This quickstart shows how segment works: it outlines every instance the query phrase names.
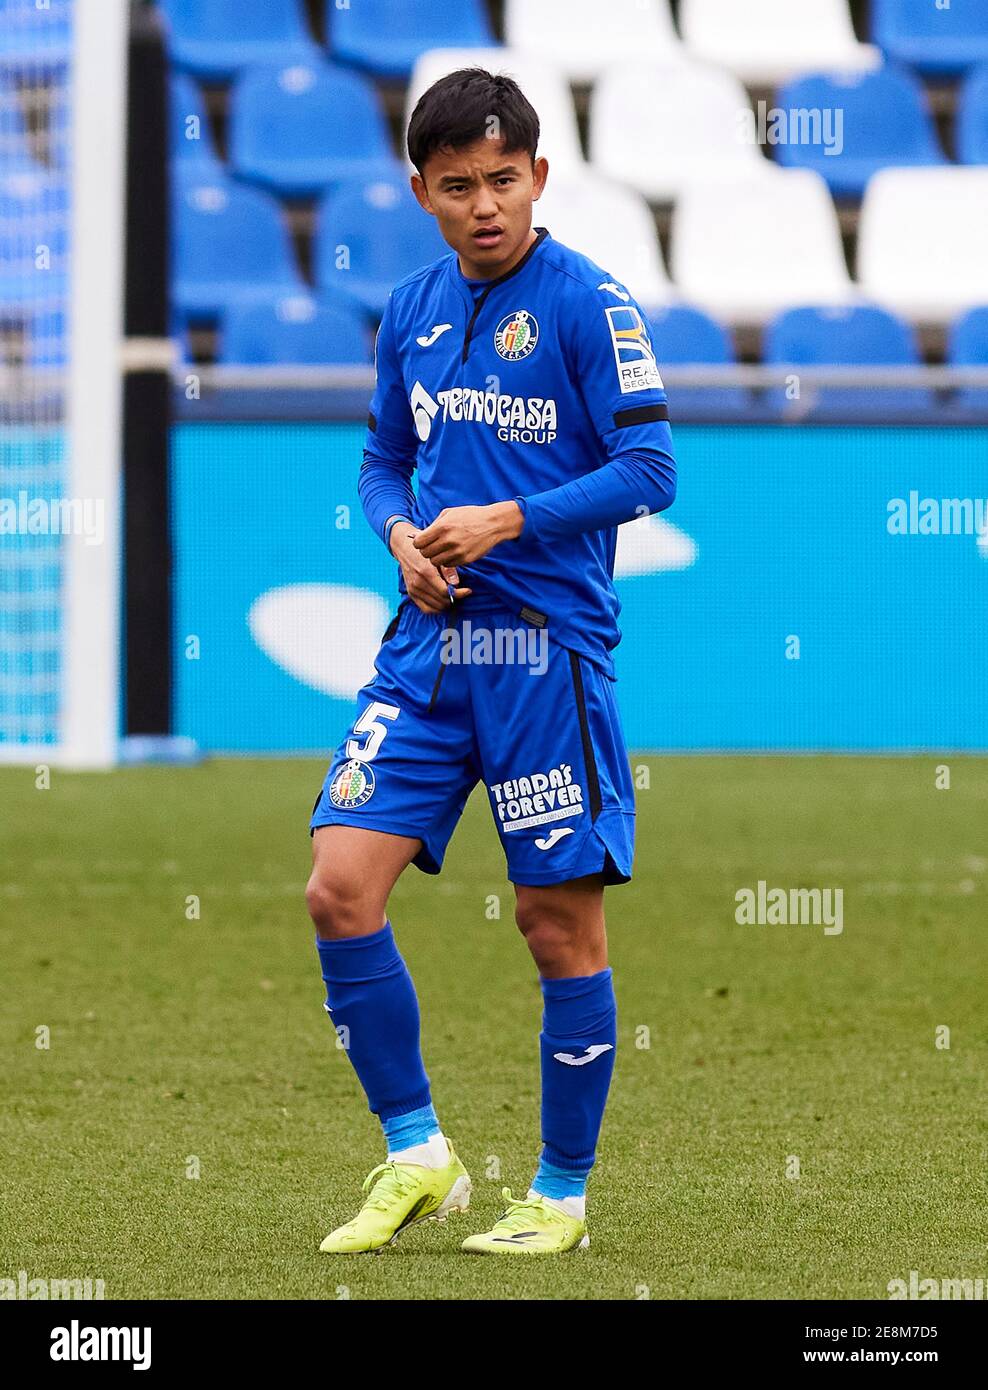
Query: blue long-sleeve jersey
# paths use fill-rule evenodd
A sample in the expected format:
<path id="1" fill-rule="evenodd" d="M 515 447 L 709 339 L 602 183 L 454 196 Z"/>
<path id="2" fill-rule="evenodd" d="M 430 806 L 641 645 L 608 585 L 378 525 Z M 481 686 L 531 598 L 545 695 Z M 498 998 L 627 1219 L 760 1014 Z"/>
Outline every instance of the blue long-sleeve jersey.
<path id="1" fill-rule="evenodd" d="M 642 311 L 626 289 L 600 267 L 538 228 L 536 239 L 516 267 L 493 281 L 468 280 L 454 252 L 399 282 L 389 298 L 376 343 L 376 380 L 358 489 L 366 516 L 383 540 L 388 518 L 401 514 L 424 528 L 446 507 L 517 500 L 525 516 L 522 534 L 460 570 L 461 582 L 521 613 L 542 615 L 554 639 L 613 671 L 610 653 L 620 638 L 613 574 L 617 524 L 666 508 L 675 497 L 675 470 L 666 398 Z M 417 496 L 411 485 L 417 467 Z"/>

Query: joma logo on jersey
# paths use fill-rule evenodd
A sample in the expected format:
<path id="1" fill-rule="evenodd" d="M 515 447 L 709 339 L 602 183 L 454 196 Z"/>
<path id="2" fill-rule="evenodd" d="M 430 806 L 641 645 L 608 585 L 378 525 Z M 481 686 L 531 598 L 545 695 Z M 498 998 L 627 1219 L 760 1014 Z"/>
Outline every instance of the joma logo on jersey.
<path id="1" fill-rule="evenodd" d="M 438 399 L 443 411 L 443 420 L 476 422 L 497 426 L 497 437 L 504 442 L 541 444 L 550 443 L 556 438 L 557 426 L 556 400 L 536 397 L 524 398 L 459 387 L 438 393 Z"/>
<path id="2" fill-rule="evenodd" d="M 547 824 L 583 814 L 583 791 L 581 785 L 572 780 L 572 768 L 567 764 L 562 764 L 544 773 L 540 772 L 528 777 L 513 779 L 490 787 L 502 829 L 505 833 Z"/>
<path id="3" fill-rule="evenodd" d="M 657 366 L 647 329 L 636 307 L 630 305 L 610 306 L 605 310 L 610 329 L 621 392 L 626 394 L 649 389 L 664 389 Z"/>

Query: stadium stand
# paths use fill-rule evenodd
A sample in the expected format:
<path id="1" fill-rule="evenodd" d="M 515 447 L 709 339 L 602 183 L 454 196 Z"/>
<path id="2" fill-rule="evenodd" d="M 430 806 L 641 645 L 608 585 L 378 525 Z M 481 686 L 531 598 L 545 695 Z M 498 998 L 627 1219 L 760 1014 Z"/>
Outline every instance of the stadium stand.
<path id="1" fill-rule="evenodd" d="M 787 112 L 805 113 L 806 136 L 797 140 L 790 139 L 776 147 L 778 162 L 787 167 L 812 168 L 823 176 L 835 197 L 861 197 L 870 177 L 882 167 L 940 166 L 947 161 L 939 144 L 922 85 L 907 71 L 889 63 L 871 72 L 844 74 L 815 74 L 797 79 L 783 88 L 777 96 L 777 106 Z M 828 147 L 822 113 L 840 113 L 841 127 Z M 819 129 L 813 129 L 815 113 Z"/>
<path id="2" fill-rule="evenodd" d="M 403 176 L 345 184 L 323 201 L 319 209 L 315 253 L 315 277 L 320 289 L 344 295 L 380 317 L 394 284 L 415 270 L 449 252 L 432 219 L 424 216 Z"/>
<path id="3" fill-rule="evenodd" d="M 951 326 L 948 337 L 947 360 L 952 366 L 988 368 L 988 302 L 971 309 L 957 319 Z M 954 404 L 959 411 L 976 412 L 983 416 L 988 412 L 988 387 L 965 386 L 958 391 Z"/>
<path id="4" fill-rule="evenodd" d="M 975 165 L 988 165 L 988 63 L 971 72 L 962 86 L 959 96 L 956 142 L 958 159 L 964 164 Z"/>
<path id="5" fill-rule="evenodd" d="M 32 153 L 25 115 L 19 92 L 15 83 L 0 71 L 0 168 L 7 174 L 21 170 L 38 170 L 39 166 Z"/>
<path id="6" fill-rule="evenodd" d="M 919 367 L 920 353 L 913 330 L 907 323 L 877 306 L 863 305 L 819 308 L 805 307 L 786 311 L 766 326 L 764 356 L 766 363 L 784 366 L 842 366 Z M 923 387 L 879 387 L 863 392 L 850 386 L 801 387 L 797 399 L 790 399 L 782 386 L 769 394 L 772 405 L 782 414 L 798 415 L 803 420 L 838 416 L 846 420 L 909 417 L 934 405 L 931 393 Z"/>
<path id="7" fill-rule="evenodd" d="M 585 168 L 583 155 L 571 90 L 561 71 L 541 56 L 507 49 L 463 49 L 443 48 L 423 54 L 415 63 L 408 89 L 405 107 L 405 125 L 421 94 L 442 76 L 459 68 L 477 66 L 510 73 L 519 83 L 539 114 L 541 126 L 540 151 L 557 171 Z"/>
<path id="8" fill-rule="evenodd" d="M 303 294 L 285 297 L 270 304 L 234 306 L 224 316 L 221 334 L 220 361 L 225 364 L 265 365 L 298 364 L 304 365 L 353 363 L 366 364 L 373 360 L 370 336 L 364 315 L 344 303 L 322 300 Z"/>
<path id="9" fill-rule="evenodd" d="M 64 182 L 38 166 L 0 171 L 0 300 L 5 312 L 36 307 L 41 300 L 55 302 L 65 295 L 68 245 L 69 192 Z M 37 258 L 43 253 L 42 270 Z"/>
<path id="10" fill-rule="evenodd" d="M 980 0 L 954 0 L 946 6 L 926 0 L 871 0 L 872 32 L 874 40 L 888 55 L 926 75 L 956 75 L 988 60 L 988 7 Z"/>
<path id="11" fill-rule="evenodd" d="M 230 133 L 230 160 L 234 172 L 287 197 L 314 196 L 344 179 L 390 177 L 399 171 L 377 93 L 365 77 L 317 58 L 283 67 L 252 67 L 241 73 L 231 92 Z"/>
<path id="12" fill-rule="evenodd" d="M 988 272 L 981 248 L 988 146 L 988 59 L 980 48 L 988 22 L 969 0 L 955 0 L 948 11 L 910 0 L 804 0 L 611 0 L 402 0 L 366 0 L 340 9 L 330 0 L 274 0 L 247 8 L 235 0 L 159 0 L 171 24 L 176 330 L 184 338 L 191 323 L 196 356 L 208 359 L 213 344 L 202 325 L 249 323 L 250 339 L 222 331 L 216 343 L 225 364 L 236 349 L 312 357 L 322 310 L 348 304 L 371 332 L 395 281 L 448 249 L 409 193 L 401 138 L 415 102 L 427 85 L 455 67 L 479 65 L 514 74 L 539 111 L 551 174 L 535 219 L 627 283 L 662 328 L 661 362 L 703 366 L 729 365 L 735 350 L 722 325 L 735 326 L 742 364 L 760 360 L 763 327 L 797 309 L 843 311 L 823 321 L 858 328 L 877 319 L 848 307 L 879 305 L 922 332 L 923 353 L 932 362 L 944 360 L 946 327 L 957 313 L 988 299 Z M 25 163 L 44 162 L 44 119 L 26 126 L 15 93 L 0 96 L 0 147 Z M 693 414 L 762 408 L 747 388 L 689 387 L 676 393 Z M 319 305 L 311 320 L 290 322 L 269 308 L 273 299 Z M 764 107 L 790 121 L 778 143 L 766 137 Z M 963 70 L 968 75 L 956 92 L 941 80 Z M 340 329 L 319 361 L 349 341 Z M 827 393 L 813 409 L 820 415 L 841 398 Z M 670 341 L 674 331 L 688 336 L 683 353 Z M 262 346 L 267 324 L 279 346 Z"/>
<path id="13" fill-rule="evenodd" d="M 858 70 L 876 67 L 882 58 L 878 48 L 857 41 L 846 0 L 760 0 L 680 0 L 680 28 L 688 48 L 696 58 L 725 67 L 747 83 L 773 87 L 804 72 L 822 70 Z"/>
<path id="14" fill-rule="evenodd" d="M 753 113 L 744 87 L 737 77 L 721 69 L 686 61 L 665 65 L 637 60 L 613 64 L 602 72 L 592 92 L 589 121 L 589 158 L 600 172 L 629 184 L 654 202 L 674 201 L 685 185 L 700 178 L 711 181 L 728 180 L 756 173 L 766 162 L 755 140 L 744 138 L 748 128 L 754 131 Z M 689 110 L 690 118 L 684 121 L 682 112 Z"/>
<path id="15" fill-rule="evenodd" d="M 63 368 L 68 362 L 68 340 L 65 309 L 60 307 L 49 309 L 41 309 L 31 314 L 26 325 L 25 364 L 35 369 Z"/>
<path id="16" fill-rule="evenodd" d="M 848 277 L 835 210 L 823 179 L 810 170 L 782 170 L 766 164 L 764 173 L 729 183 L 695 183 L 684 190 L 676 205 L 672 226 L 671 267 L 675 285 L 686 299 L 733 324 L 763 324 L 779 310 L 808 303 L 839 304 L 853 299 L 853 288 Z"/>
<path id="17" fill-rule="evenodd" d="M 611 274 L 617 276 L 645 306 L 664 304 L 672 297 L 672 289 L 664 266 L 651 212 L 646 201 L 630 187 L 603 178 L 589 170 L 580 174 L 551 177 L 541 198 L 535 206 L 535 225 L 546 225 L 557 240 L 583 248 L 584 252 Z"/>
<path id="18" fill-rule="evenodd" d="M 885 169 L 874 175 L 867 188 L 862 207 L 858 246 L 858 278 L 865 296 L 914 322 L 943 324 L 970 307 L 988 301 L 988 257 L 985 252 L 988 223 L 988 168 L 953 167 L 938 169 Z"/>
<path id="19" fill-rule="evenodd" d="M 36 77 L 46 73 L 53 77 L 67 65 L 70 56 L 71 14 L 69 0 L 48 0 L 47 4 L 26 5 L 23 0 L 0 0 L 0 62 L 7 71 L 29 70 Z"/>
<path id="20" fill-rule="evenodd" d="M 398 6 L 388 0 L 361 0 L 345 7 L 331 7 L 328 12 L 330 52 L 338 61 L 352 64 L 378 77 L 407 80 L 417 59 L 427 50 L 446 47 L 489 47 L 496 42 L 482 0 L 402 0 Z"/>
<path id="21" fill-rule="evenodd" d="M 589 83 L 598 78 L 607 66 L 633 61 L 665 66 L 685 58 L 682 44 L 674 25 L 668 0 L 611 0 L 604 6 L 597 0 L 507 0 L 505 11 L 505 33 L 508 46 L 539 55 L 551 54 L 554 65 L 561 69 L 571 83 Z"/>
<path id="22" fill-rule="evenodd" d="M 267 193 L 232 182 L 224 175 L 210 176 L 196 167 L 181 170 L 175 182 L 173 299 L 176 310 L 190 322 L 214 321 L 230 306 L 304 291 L 285 226 L 276 202 Z"/>
<path id="23" fill-rule="evenodd" d="M 172 72 L 170 80 L 170 153 L 175 166 L 194 166 L 202 173 L 217 175 L 222 171 L 215 149 L 206 107 L 198 83 L 182 72 Z"/>
<path id="24" fill-rule="evenodd" d="M 217 81 L 230 80 L 240 68 L 259 63 L 286 65 L 291 62 L 312 60 L 319 52 L 307 25 L 301 0 L 274 0 L 259 4 L 245 4 L 240 0 L 161 0 L 161 6 L 168 20 L 170 53 L 175 65 L 205 80 Z"/>
<path id="25" fill-rule="evenodd" d="M 730 335 L 725 327 L 712 317 L 693 307 L 680 304 L 672 304 L 653 311 L 649 318 L 649 328 L 656 359 L 662 369 L 683 365 L 720 367 L 734 364 L 736 360 Z M 738 386 L 674 386 L 667 384 L 672 416 L 686 406 L 694 418 L 717 417 L 731 418 L 744 415 L 750 407 L 750 392 Z"/>

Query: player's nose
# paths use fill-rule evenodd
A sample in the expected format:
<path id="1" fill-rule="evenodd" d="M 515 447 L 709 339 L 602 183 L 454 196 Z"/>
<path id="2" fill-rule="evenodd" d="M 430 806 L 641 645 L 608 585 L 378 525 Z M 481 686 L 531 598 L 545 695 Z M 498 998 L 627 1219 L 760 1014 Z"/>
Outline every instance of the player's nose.
<path id="1" fill-rule="evenodd" d="M 472 210 L 475 218 L 479 221 L 490 221 L 498 212 L 498 203 L 490 189 L 482 186 L 477 192 Z"/>

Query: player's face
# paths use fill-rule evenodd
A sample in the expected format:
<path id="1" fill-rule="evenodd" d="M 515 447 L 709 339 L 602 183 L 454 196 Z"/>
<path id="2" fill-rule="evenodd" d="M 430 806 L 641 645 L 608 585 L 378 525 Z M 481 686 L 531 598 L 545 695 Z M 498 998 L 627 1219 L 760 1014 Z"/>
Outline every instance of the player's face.
<path id="1" fill-rule="evenodd" d="M 532 204 L 541 195 L 548 171 L 547 160 L 539 158 L 533 164 L 527 152 L 506 152 L 500 140 L 483 138 L 461 150 L 436 151 L 429 159 L 423 171 L 424 177 L 412 176 L 412 189 L 423 208 L 436 216 L 443 239 L 458 253 L 461 270 L 470 279 L 493 279 L 509 270 L 524 254 L 532 240 Z"/>

